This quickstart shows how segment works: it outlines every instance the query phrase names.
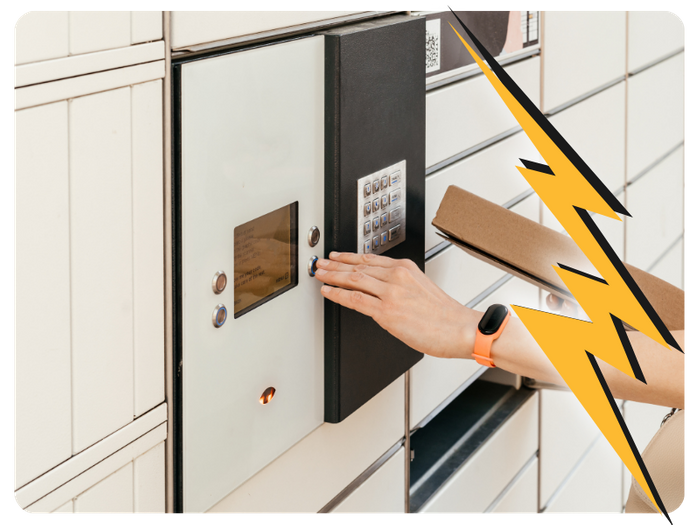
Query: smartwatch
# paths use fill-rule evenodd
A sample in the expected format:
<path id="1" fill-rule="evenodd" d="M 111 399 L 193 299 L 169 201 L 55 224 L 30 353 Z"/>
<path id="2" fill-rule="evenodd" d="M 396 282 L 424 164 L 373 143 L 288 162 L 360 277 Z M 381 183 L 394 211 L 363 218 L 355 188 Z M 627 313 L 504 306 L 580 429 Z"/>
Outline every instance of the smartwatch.
<path id="1" fill-rule="evenodd" d="M 502 333 L 511 315 L 509 310 L 506 306 L 499 304 L 493 304 L 487 309 L 479 323 L 476 335 L 474 349 L 472 356 L 479 364 L 492 368 L 496 367 L 490 357 L 492 344 Z"/>

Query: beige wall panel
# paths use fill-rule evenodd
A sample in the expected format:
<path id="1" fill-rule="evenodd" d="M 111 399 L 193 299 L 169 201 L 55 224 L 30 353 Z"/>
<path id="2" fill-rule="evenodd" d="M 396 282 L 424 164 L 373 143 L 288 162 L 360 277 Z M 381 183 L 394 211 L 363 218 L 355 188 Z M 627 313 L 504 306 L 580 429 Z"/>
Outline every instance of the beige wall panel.
<path id="1" fill-rule="evenodd" d="M 334 513 L 345 512 L 389 512 L 404 513 L 404 472 L 405 450 L 402 446 L 399 451 L 395 454 L 333 510 Z"/>
<path id="2" fill-rule="evenodd" d="M 51 512 L 56 513 L 73 513 L 73 500 L 70 500 L 53 511 Z"/>
<path id="3" fill-rule="evenodd" d="M 404 429 L 404 375 L 390 385 L 342 422 L 337 424 L 323 424 L 211 508 L 208 512 L 317 512 L 383 454 L 402 438 Z"/>
<path id="4" fill-rule="evenodd" d="M 68 45 L 69 40 L 68 35 L 68 12 L 46 12 L 35 11 L 24 14 L 15 24 L 15 65 L 68 56 L 69 52 Z"/>
<path id="5" fill-rule="evenodd" d="M 574 472 L 561 491 L 546 510 L 546 512 L 621 512 L 622 508 L 621 499 L 621 461 L 612 447 L 602 435 Z"/>
<path id="6" fill-rule="evenodd" d="M 526 469 L 521 476 L 503 497 L 499 503 L 492 509 L 492 512 L 523 512 L 534 513 L 538 512 L 537 499 L 538 467 L 538 461 L 536 458 Z"/>
<path id="7" fill-rule="evenodd" d="M 628 95 L 628 180 L 630 180 L 681 142 L 684 138 L 684 53 L 681 53 L 637 74 L 633 75 L 629 78 Z"/>
<path id="8" fill-rule="evenodd" d="M 163 211 L 162 120 L 162 80 L 132 86 L 132 151 L 133 247 L 134 311 L 134 414 L 136 418 L 164 400 L 164 294 Z"/>
<path id="9" fill-rule="evenodd" d="M 519 125 L 496 91 L 482 74 L 474 78 L 446 86 L 429 92 L 426 97 L 426 167 L 432 166 L 440 162 Z M 531 100 L 537 104 L 539 97 L 540 61 L 539 57 L 534 57 L 504 68 Z M 518 162 L 517 158 L 509 161 L 514 167 Z"/>
<path id="10" fill-rule="evenodd" d="M 62 102 L 16 112 L 16 255 L 15 446 L 15 489 L 71 456 L 71 371 L 69 193 L 68 160 L 68 123 L 67 102 Z M 39 311 L 47 311 L 51 314 L 39 317 Z"/>
<path id="11" fill-rule="evenodd" d="M 543 507 L 549 500 L 600 432 L 597 427 L 581 404 L 571 392 L 548 390 L 542 390 L 540 450 L 540 503 Z"/>
<path id="12" fill-rule="evenodd" d="M 541 157 L 528 138 L 524 133 L 519 133 L 476 153 L 431 175 L 426 178 L 426 207 L 425 211 L 426 227 L 425 247 L 426 251 L 443 241 L 434 233 L 438 230 L 431 225 L 447 189 L 451 185 L 455 185 L 501 206 L 531 188 L 515 166 L 521 165 L 520 158 L 536 161 L 540 161 Z"/>
<path id="13" fill-rule="evenodd" d="M 628 195 L 627 208 L 633 218 L 626 220 L 627 248 L 627 262 L 645 271 L 674 243 L 683 232 L 683 148 L 679 148 L 662 162 L 628 187 Z"/>
<path id="14" fill-rule="evenodd" d="M 134 505 L 134 512 L 140 512 L 161 513 L 165 512 L 165 493 L 166 489 L 165 476 L 165 443 L 161 442 L 153 448 L 133 461 Z"/>
<path id="15" fill-rule="evenodd" d="M 79 54 L 127 46 L 131 45 L 131 16 L 129 11 L 71 11 L 69 15 L 70 41 L 70 55 Z"/>
<path id="16" fill-rule="evenodd" d="M 69 107 L 70 125 L 71 277 L 72 313 L 73 429 L 73 453 L 77 453 L 133 420 L 133 302 L 132 253 L 131 106 L 129 87 L 72 100 Z"/>
<path id="17" fill-rule="evenodd" d="M 555 108 L 625 75 L 626 19 L 625 12 L 568 12 L 546 11 L 544 15 L 543 31 L 544 109 L 546 113 Z"/>
<path id="18" fill-rule="evenodd" d="M 671 12 L 657 11 L 629 11 L 629 70 L 633 71 L 684 47 L 684 25 L 680 18 Z"/>
<path id="19" fill-rule="evenodd" d="M 131 43 L 133 44 L 163 39 L 163 11 L 131 11 Z"/>
<path id="20" fill-rule="evenodd" d="M 95 485 L 75 498 L 75 512 L 104 513 L 121 513 L 134 511 L 133 502 L 133 462 L 128 464 Z"/>
<path id="21" fill-rule="evenodd" d="M 625 123 L 625 82 L 621 82 L 552 116 L 548 119 L 584 161 L 611 191 L 615 191 L 624 186 Z"/>
<path id="22" fill-rule="evenodd" d="M 358 11 L 274 12 L 218 12 L 172 11 L 172 37 L 171 44 L 173 49 L 230 38 L 258 33 L 352 14 Z"/>
<path id="23" fill-rule="evenodd" d="M 485 443 L 445 484 L 428 502 L 423 508 L 421 512 L 484 512 L 505 487 L 516 475 L 537 450 L 537 395 L 534 395 L 514 414 Z"/>

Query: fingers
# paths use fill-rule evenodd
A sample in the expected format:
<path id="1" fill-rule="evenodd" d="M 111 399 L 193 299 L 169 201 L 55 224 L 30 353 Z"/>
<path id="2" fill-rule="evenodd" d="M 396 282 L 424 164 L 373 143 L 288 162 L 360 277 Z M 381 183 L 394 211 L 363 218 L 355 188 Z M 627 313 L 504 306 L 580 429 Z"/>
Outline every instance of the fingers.
<path id="1" fill-rule="evenodd" d="M 347 290 L 340 288 L 335 288 L 325 285 L 321 287 L 321 292 L 324 297 L 343 306 L 357 311 L 361 313 L 372 317 L 380 311 L 381 301 L 375 297 L 356 290 Z"/>
<path id="2" fill-rule="evenodd" d="M 322 268 L 317 268 L 315 275 L 316 279 L 327 284 L 353 290 L 357 290 L 378 297 L 386 293 L 387 283 L 373 277 L 362 271 L 328 271 Z"/>
<path id="3" fill-rule="evenodd" d="M 373 254 L 359 254 L 343 252 L 330 252 L 329 257 L 332 261 L 352 265 L 365 264 L 369 266 L 376 266 L 388 268 L 396 266 L 404 266 L 408 261 L 399 260 Z"/>

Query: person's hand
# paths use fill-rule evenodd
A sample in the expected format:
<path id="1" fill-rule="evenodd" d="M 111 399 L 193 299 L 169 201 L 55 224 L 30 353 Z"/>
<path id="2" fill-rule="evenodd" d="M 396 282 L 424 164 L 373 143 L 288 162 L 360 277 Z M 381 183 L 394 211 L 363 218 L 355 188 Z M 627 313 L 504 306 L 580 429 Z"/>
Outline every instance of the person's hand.
<path id="1" fill-rule="evenodd" d="M 578 304 L 565 300 L 550 293 L 546 298 L 546 303 L 550 311 L 559 312 L 563 315 L 576 318 L 579 317 L 579 313 Z"/>
<path id="2" fill-rule="evenodd" d="M 476 327 L 483 313 L 467 308 L 449 296 L 436 285 L 410 260 L 398 260 L 372 254 L 363 255 L 331 252 L 329 260 L 319 258 L 315 277 L 327 285 L 321 288 L 321 292 L 327 299 L 371 317 L 387 331 L 416 350 L 432 356 L 452 358 L 469 358 L 473 350 Z"/>

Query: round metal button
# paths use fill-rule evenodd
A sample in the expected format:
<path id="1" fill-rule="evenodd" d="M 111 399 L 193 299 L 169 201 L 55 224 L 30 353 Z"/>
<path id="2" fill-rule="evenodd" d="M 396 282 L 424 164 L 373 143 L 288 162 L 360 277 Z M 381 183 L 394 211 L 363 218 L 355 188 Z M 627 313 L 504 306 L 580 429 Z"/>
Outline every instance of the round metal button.
<path id="1" fill-rule="evenodd" d="M 224 271 L 217 271 L 214 275 L 212 282 L 212 288 L 215 294 L 219 294 L 223 292 L 227 284 L 227 277 Z"/>
<path id="2" fill-rule="evenodd" d="M 317 265 L 318 257 L 316 256 L 312 256 L 307 265 L 308 272 L 311 277 L 315 276 Z"/>
<path id="3" fill-rule="evenodd" d="M 218 304 L 214 310 L 212 315 L 212 319 L 213 325 L 217 328 L 221 327 L 225 322 L 227 318 L 227 311 L 226 307 L 222 304 Z"/>
<path id="4" fill-rule="evenodd" d="M 311 247 L 313 247 L 317 245 L 320 239 L 320 231 L 316 226 L 312 226 L 309 231 L 307 236 L 308 242 Z"/>

